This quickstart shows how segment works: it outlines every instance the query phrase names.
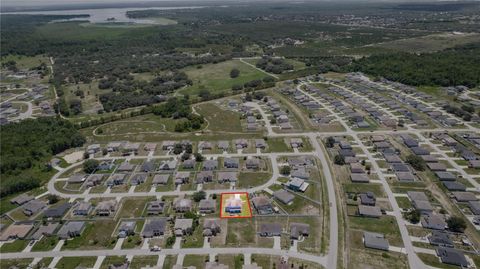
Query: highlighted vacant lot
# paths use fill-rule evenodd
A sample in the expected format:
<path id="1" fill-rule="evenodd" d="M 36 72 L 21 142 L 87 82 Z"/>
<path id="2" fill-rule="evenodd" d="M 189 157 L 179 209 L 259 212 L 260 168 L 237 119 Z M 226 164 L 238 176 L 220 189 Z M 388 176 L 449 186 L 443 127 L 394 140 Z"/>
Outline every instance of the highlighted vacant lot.
<path id="1" fill-rule="evenodd" d="M 248 197 L 248 193 L 244 192 L 238 192 L 234 193 L 221 193 L 221 202 L 220 206 L 221 210 L 220 215 L 221 218 L 251 218 L 252 214 L 250 206 Z"/>

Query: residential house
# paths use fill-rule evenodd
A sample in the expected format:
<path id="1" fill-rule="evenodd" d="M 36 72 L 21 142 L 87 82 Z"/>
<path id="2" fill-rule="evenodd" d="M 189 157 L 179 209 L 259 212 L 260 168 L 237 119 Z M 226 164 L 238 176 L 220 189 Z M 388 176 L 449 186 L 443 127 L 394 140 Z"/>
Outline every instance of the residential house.
<path id="1" fill-rule="evenodd" d="M 60 205 L 53 206 L 50 208 L 44 211 L 44 217 L 47 218 L 60 218 L 70 209 L 72 205 L 70 203 L 66 202 L 65 203 L 61 203 Z"/>
<path id="2" fill-rule="evenodd" d="M 224 167 L 227 168 L 239 168 L 239 159 L 237 158 L 228 158 L 228 157 L 224 159 Z"/>
<path id="3" fill-rule="evenodd" d="M 382 214 L 380 207 L 375 206 L 371 206 L 359 205 L 358 208 L 358 213 L 360 216 L 367 217 L 379 218 Z"/>
<path id="4" fill-rule="evenodd" d="M 309 185 L 309 183 L 305 182 L 303 179 L 296 177 L 289 179 L 289 181 L 284 185 L 288 186 L 286 187 L 294 191 L 298 191 L 305 192 Z"/>
<path id="5" fill-rule="evenodd" d="M 457 202 L 465 202 L 474 201 L 478 201 L 478 199 L 474 193 L 470 192 L 452 192 L 453 197 L 455 198 Z"/>
<path id="6" fill-rule="evenodd" d="M 103 174 L 90 174 L 87 178 L 85 182 L 86 182 L 85 185 L 87 188 L 96 186 L 101 184 L 102 181 L 105 175 Z"/>
<path id="7" fill-rule="evenodd" d="M 264 149 L 268 146 L 267 145 L 264 139 L 255 139 L 255 147 L 257 148 Z"/>
<path id="8" fill-rule="evenodd" d="M 375 206 L 376 202 L 376 198 L 374 194 L 375 193 L 368 191 L 370 192 L 362 193 L 359 196 L 361 205 L 371 206 Z"/>
<path id="9" fill-rule="evenodd" d="M 116 235 L 120 238 L 124 238 L 128 236 L 133 235 L 135 234 L 135 230 L 136 222 L 134 221 L 123 221 L 120 225 L 118 231 L 118 235 Z"/>
<path id="10" fill-rule="evenodd" d="M 227 151 L 229 147 L 229 141 L 220 141 L 217 143 L 217 147 L 222 150 Z"/>
<path id="11" fill-rule="evenodd" d="M 23 213 L 27 216 L 32 216 L 38 213 L 44 209 L 47 205 L 46 202 L 45 202 L 41 200 L 31 200 L 22 206 L 23 210 Z"/>
<path id="12" fill-rule="evenodd" d="M 235 172 L 218 172 L 217 177 L 217 179 L 219 183 L 236 182 L 238 179 L 237 173 Z"/>
<path id="13" fill-rule="evenodd" d="M 84 201 L 79 201 L 75 206 L 73 213 L 75 215 L 87 216 L 90 212 L 92 210 L 92 206 L 90 202 Z"/>
<path id="14" fill-rule="evenodd" d="M 163 161 L 160 166 L 159 169 L 162 170 L 173 170 L 175 169 L 177 165 L 177 161 L 175 160 L 170 160 L 166 161 Z"/>
<path id="15" fill-rule="evenodd" d="M 217 169 L 218 163 L 218 161 L 216 160 L 205 160 L 203 163 L 202 168 L 203 170 L 210 171 Z"/>
<path id="16" fill-rule="evenodd" d="M 154 152 L 156 150 L 157 144 L 155 143 L 146 143 L 144 146 L 144 150 L 150 152 Z"/>
<path id="17" fill-rule="evenodd" d="M 185 184 L 189 182 L 190 174 L 190 172 L 180 171 L 175 174 L 175 185 Z"/>
<path id="18" fill-rule="evenodd" d="M 437 255 L 443 263 L 448 264 L 450 264 L 460 266 L 465 268 L 469 267 L 469 264 L 465 257 L 465 255 L 460 251 L 456 249 L 439 247 L 436 250 Z"/>
<path id="19" fill-rule="evenodd" d="M 215 236 L 221 232 L 221 228 L 220 221 L 217 219 L 205 219 L 204 223 L 203 224 L 203 235 L 206 236 Z"/>
<path id="20" fill-rule="evenodd" d="M 214 171 L 201 171 L 196 174 L 196 183 L 199 184 L 210 182 L 213 180 L 214 173 L 212 172 Z"/>
<path id="21" fill-rule="evenodd" d="M 178 213 L 182 213 L 193 210 L 192 209 L 192 200 L 183 198 L 176 198 L 173 203 L 174 210 Z"/>
<path id="22" fill-rule="evenodd" d="M 86 225 L 84 221 L 70 221 L 63 225 L 57 233 L 58 237 L 61 239 L 67 239 L 75 237 L 80 236 L 84 229 Z"/>
<path id="23" fill-rule="evenodd" d="M 388 241 L 383 234 L 368 232 L 364 232 L 363 235 L 363 242 L 365 247 L 375 249 L 388 251 L 389 249 L 389 243 Z"/>
<path id="24" fill-rule="evenodd" d="M 167 222 L 166 223 L 166 218 L 156 218 L 152 219 L 147 219 L 142 232 L 142 237 L 146 238 L 150 238 L 164 235 Z"/>
<path id="25" fill-rule="evenodd" d="M 174 232 L 176 236 L 182 236 L 191 234 L 193 231 L 193 219 L 181 219 L 177 218 L 175 221 L 174 228 Z"/>
<path id="26" fill-rule="evenodd" d="M 132 185 L 139 185 L 145 182 L 147 178 L 147 174 L 145 173 L 138 173 L 133 175 L 130 181 Z"/>
<path id="27" fill-rule="evenodd" d="M 245 161 L 246 168 L 249 169 L 259 169 L 260 165 L 260 160 L 256 158 L 250 158 Z"/>
<path id="28" fill-rule="evenodd" d="M 274 198 L 287 205 L 288 205 L 292 204 L 295 197 L 294 195 L 289 192 L 285 190 L 279 190 L 273 193 Z"/>
<path id="29" fill-rule="evenodd" d="M 169 174 L 156 174 L 153 179 L 152 182 L 152 184 L 157 185 L 166 185 L 168 184 L 168 180 L 170 176 Z"/>
<path id="30" fill-rule="evenodd" d="M 96 210 L 96 215 L 101 216 L 109 216 L 115 212 L 117 208 L 117 203 L 115 199 L 111 199 L 113 200 L 108 200 L 99 202 L 95 210 Z"/>
<path id="31" fill-rule="evenodd" d="M 141 171 L 146 173 L 150 173 L 154 171 L 155 171 L 155 162 L 153 161 L 146 161 L 142 164 Z"/>
<path id="32" fill-rule="evenodd" d="M 85 174 L 75 174 L 71 176 L 70 176 L 68 180 L 66 181 L 70 184 L 80 184 L 84 182 L 87 177 Z"/>
<path id="33" fill-rule="evenodd" d="M 196 164 L 195 160 L 189 159 L 188 159 L 184 161 L 182 165 L 183 169 L 193 169 L 195 168 L 195 164 Z"/>
<path id="34" fill-rule="evenodd" d="M 448 233 L 439 231 L 433 231 L 431 235 L 428 236 L 428 240 L 430 244 L 435 246 L 453 248 L 454 246 L 454 244 L 452 240 L 449 236 Z"/>
<path id="35" fill-rule="evenodd" d="M 199 203 L 199 211 L 201 214 L 205 214 L 214 213 L 216 209 L 216 201 L 211 199 L 201 199 Z"/>
<path id="36" fill-rule="evenodd" d="M 292 222 L 290 225 L 290 239 L 298 240 L 302 237 L 308 237 L 310 228 L 309 224 L 302 223 L 298 223 Z"/>
<path id="37" fill-rule="evenodd" d="M 13 223 L 4 230 L 0 235 L 0 241 L 5 241 L 13 239 L 24 239 L 33 228 L 34 227 L 33 223 Z"/>
<path id="38" fill-rule="evenodd" d="M 150 215 L 156 215 L 164 213 L 165 206 L 165 202 L 161 201 L 152 201 L 147 203 L 147 214 Z"/>
<path id="39" fill-rule="evenodd" d="M 277 223 L 262 223 L 260 226 L 260 228 L 258 234 L 263 237 L 267 237 L 280 236 L 282 231 L 282 227 L 281 224 Z"/>
<path id="40" fill-rule="evenodd" d="M 260 214 L 272 214 L 274 210 L 273 211 L 273 207 L 270 201 L 266 196 L 262 195 L 258 196 L 256 196 L 251 199 L 251 201 L 255 210 Z"/>
<path id="41" fill-rule="evenodd" d="M 440 215 L 432 213 L 430 213 L 421 217 L 421 223 L 424 228 L 432 229 L 437 230 L 443 230 L 445 229 L 447 225 L 444 219 Z"/>
<path id="42" fill-rule="evenodd" d="M 19 205 L 19 206 L 24 204 L 30 201 L 35 199 L 35 197 L 25 193 L 20 195 L 19 195 L 14 198 L 10 200 L 10 203 L 14 204 Z"/>
<path id="43" fill-rule="evenodd" d="M 298 148 L 303 147 L 303 140 L 300 138 L 291 138 L 290 141 L 290 146 L 293 148 Z"/>

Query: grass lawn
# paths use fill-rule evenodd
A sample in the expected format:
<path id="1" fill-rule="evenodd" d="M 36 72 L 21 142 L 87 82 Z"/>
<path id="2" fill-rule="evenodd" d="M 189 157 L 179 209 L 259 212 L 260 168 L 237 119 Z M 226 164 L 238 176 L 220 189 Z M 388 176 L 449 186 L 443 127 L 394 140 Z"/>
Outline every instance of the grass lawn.
<path id="1" fill-rule="evenodd" d="M 176 255 L 167 255 L 165 258 L 163 266 L 164 269 L 168 269 L 173 268 L 173 267 L 176 263 L 177 257 Z"/>
<path id="2" fill-rule="evenodd" d="M 44 257 L 46 258 L 42 258 L 38 263 L 39 268 L 48 268 L 48 265 L 52 262 L 53 258 L 54 257 Z"/>
<path id="3" fill-rule="evenodd" d="M 427 265 L 432 266 L 438 268 L 452 269 L 459 268 L 458 266 L 450 265 L 442 263 L 437 256 L 429 254 L 423 253 L 417 253 L 418 257 Z"/>
<path id="4" fill-rule="evenodd" d="M 173 132 L 176 124 L 180 120 L 176 120 L 168 118 L 162 118 L 153 114 L 147 114 L 119 121 L 112 122 L 102 125 L 96 129 L 95 134 L 103 136 L 116 135 L 130 133 L 135 133 L 162 132 Z"/>
<path id="5" fill-rule="evenodd" d="M 389 241 L 390 244 L 394 246 L 403 246 L 403 242 L 401 238 L 400 232 L 397 225 L 395 218 L 391 216 L 383 216 L 377 219 L 376 218 L 356 217 L 348 217 L 350 226 L 350 228 L 357 229 L 365 231 L 375 232 L 384 234 Z"/>
<path id="6" fill-rule="evenodd" d="M 9 56 L 2 57 L 1 59 L 1 63 L 3 63 L 12 60 L 16 62 L 16 64 L 17 68 L 22 69 L 28 69 L 39 66 L 42 63 L 50 64 L 49 59 L 45 56 L 39 55 L 31 57 L 32 56 L 7 55 Z"/>
<path id="7" fill-rule="evenodd" d="M 143 241 L 142 242 L 142 237 L 138 234 L 134 234 L 136 235 L 130 236 L 123 242 L 122 249 L 129 249 L 136 248 L 140 248 Z"/>
<path id="8" fill-rule="evenodd" d="M 27 246 L 29 241 L 25 240 L 21 240 L 19 239 L 10 243 L 6 243 L 2 245 L 0 249 L 0 253 L 17 252 L 21 252 Z"/>
<path id="9" fill-rule="evenodd" d="M 261 79 L 267 76 L 267 75 L 248 65 L 238 60 L 231 60 L 215 64 L 207 64 L 202 66 L 202 68 L 198 68 L 198 66 L 192 66 L 179 70 L 184 71 L 193 82 L 193 85 L 184 89 L 179 91 L 179 93 L 184 94 L 196 95 L 203 89 L 207 89 L 212 93 L 216 93 L 230 91 L 233 85 L 239 84 L 242 85 L 247 82 L 252 80 Z M 238 69 L 240 72 L 239 76 L 235 78 L 230 78 L 230 71 L 234 68 Z"/>
<path id="10" fill-rule="evenodd" d="M 49 251 L 51 250 L 57 245 L 58 241 L 59 241 L 57 236 L 43 236 L 41 240 L 37 241 L 33 247 L 32 246 L 32 251 Z"/>
<path id="11" fill-rule="evenodd" d="M 224 245 L 231 246 L 238 246 L 255 245 L 255 239 L 256 233 L 253 221 L 252 219 L 228 219 L 228 229 L 226 237 L 226 244 Z"/>
<path id="12" fill-rule="evenodd" d="M 102 269 L 106 269 L 109 268 L 110 265 L 117 264 L 121 264 L 125 262 L 126 261 L 126 257 L 124 256 L 107 256 L 103 262 L 100 268 Z"/>
<path id="13" fill-rule="evenodd" d="M 285 142 L 283 138 L 268 138 L 266 141 L 268 146 L 267 150 L 270 152 L 291 152 L 292 150 Z"/>
<path id="14" fill-rule="evenodd" d="M 202 226 L 201 222 L 191 235 L 185 237 L 185 241 L 182 245 L 182 248 L 198 248 L 203 246 L 204 239 L 203 238 L 203 228 L 202 230 L 203 224 Z"/>
<path id="15" fill-rule="evenodd" d="M 407 197 L 395 197 L 395 198 L 397 201 L 399 207 L 401 208 L 405 208 L 407 209 L 412 207 L 412 205 L 410 201 Z"/>
<path id="16" fill-rule="evenodd" d="M 227 265 L 229 269 L 242 269 L 244 263 L 244 259 L 243 255 L 237 255 L 221 254 L 217 256 L 218 260 L 218 263 Z"/>
<path id="17" fill-rule="evenodd" d="M 27 220 L 30 218 L 23 213 L 23 209 L 20 207 L 12 211 L 8 214 L 13 220 L 18 221 L 22 221 Z"/>
<path id="18" fill-rule="evenodd" d="M 150 197 L 151 198 L 145 197 L 137 197 L 129 199 L 124 199 L 121 210 L 116 217 L 121 218 L 133 218 L 140 217 L 142 214 L 145 208 L 147 202 L 152 200 L 154 198 Z"/>
<path id="19" fill-rule="evenodd" d="M 158 258 L 158 256 L 134 256 L 130 264 L 129 268 L 134 269 L 140 269 L 148 266 L 153 267 L 157 264 Z"/>
<path id="20" fill-rule="evenodd" d="M 199 255 L 190 255 L 186 254 L 184 258 L 183 265 L 184 267 L 193 266 L 197 268 L 198 269 L 205 268 L 204 265 L 206 261 L 208 261 L 209 258 L 206 254 L 205 256 Z"/>
<path id="21" fill-rule="evenodd" d="M 0 198 L 0 214 L 2 214 L 2 215 L 7 212 L 16 208 L 17 206 L 17 205 L 10 203 L 10 200 L 16 196 L 17 196 L 17 194 L 13 194 L 2 198 L 1 200 Z"/>
<path id="22" fill-rule="evenodd" d="M 217 105 L 213 103 L 209 102 L 210 103 L 203 103 L 195 106 L 195 110 L 203 116 L 204 116 L 208 124 L 207 129 L 214 132 L 217 131 L 226 132 L 242 132 L 241 122 L 239 113 L 223 109 Z"/>
<path id="23" fill-rule="evenodd" d="M 67 240 L 61 250 L 72 249 L 109 249 L 113 248 L 117 240 L 111 236 L 114 229 L 116 225 L 116 222 L 112 220 L 99 220 L 88 223 L 82 235 L 71 240 Z"/>
<path id="24" fill-rule="evenodd" d="M 348 183 L 344 185 L 344 188 L 345 192 L 350 193 L 364 193 L 368 191 L 370 191 L 374 193 L 376 197 L 385 197 L 385 192 L 384 194 L 383 188 L 381 184 L 377 184 L 371 183 L 372 184 L 364 183 Z"/>
<path id="25" fill-rule="evenodd" d="M 240 174 L 239 172 L 238 182 L 237 184 L 238 188 L 244 188 L 253 186 L 257 186 L 261 185 L 265 183 L 270 179 L 272 175 L 271 173 L 263 172 L 241 172 Z"/>
<path id="26" fill-rule="evenodd" d="M 0 268 L 9 268 L 13 267 L 22 268 L 27 268 L 29 264 L 33 261 L 33 258 L 26 258 L 24 259 L 1 259 L 0 262 Z"/>
<path id="27" fill-rule="evenodd" d="M 61 269 L 74 269 L 78 267 L 84 267 L 89 268 L 93 267 L 97 259 L 97 257 L 64 257 L 59 260 L 59 261 L 56 266 L 56 268 Z"/>

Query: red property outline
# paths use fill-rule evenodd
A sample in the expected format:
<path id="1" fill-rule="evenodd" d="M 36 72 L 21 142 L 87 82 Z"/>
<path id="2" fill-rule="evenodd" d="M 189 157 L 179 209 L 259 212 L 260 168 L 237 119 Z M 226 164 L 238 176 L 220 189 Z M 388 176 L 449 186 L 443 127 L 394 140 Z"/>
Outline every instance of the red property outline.
<path id="1" fill-rule="evenodd" d="M 249 197 L 247 192 L 230 192 L 226 193 L 221 193 L 220 200 L 220 218 L 226 218 L 224 219 L 233 218 L 252 218 L 253 216 L 250 204 Z M 246 195 L 248 208 L 250 213 L 250 215 L 248 216 L 224 216 L 223 203 L 223 196 L 226 195 L 231 195 L 233 194 L 242 194 Z"/>

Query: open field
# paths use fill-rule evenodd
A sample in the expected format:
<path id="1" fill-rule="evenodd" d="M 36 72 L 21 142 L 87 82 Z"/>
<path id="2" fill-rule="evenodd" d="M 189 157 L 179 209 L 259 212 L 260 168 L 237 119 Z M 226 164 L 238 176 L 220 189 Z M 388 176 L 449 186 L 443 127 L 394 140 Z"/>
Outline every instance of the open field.
<path id="1" fill-rule="evenodd" d="M 179 93 L 184 94 L 198 95 L 203 90 L 207 90 L 211 93 L 229 92 L 233 85 L 242 85 L 249 81 L 263 78 L 267 75 L 245 64 L 238 60 L 229 60 L 229 61 L 213 64 L 209 64 L 203 65 L 199 69 L 198 66 L 189 67 L 182 69 L 193 82 L 193 85 L 184 89 L 179 91 Z M 230 78 L 230 72 L 234 67 L 240 71 L 240 75 L 236 78 Z"/>
<path id="2" fill-rule="evenodd" d="M 206 130 L 214 132 L 242 132 L 242 127 L 239 113 L 223 109 L 218 105 L 210 102 L 208 103 L 203 103 L 195 106 L 195 111 L 202 115 L 208 123 Z"/>
<path id="3" fill-rule="evenodd" d="M 457 46 L 480 41 L 480 34 L 476 33 L 444 33 L 440 34 L 436 34 L 418 37 L 403 39 L 382 43 L 371 45 L 377 47 L 416 53 L 429 52 L 438 51 Z"/>

